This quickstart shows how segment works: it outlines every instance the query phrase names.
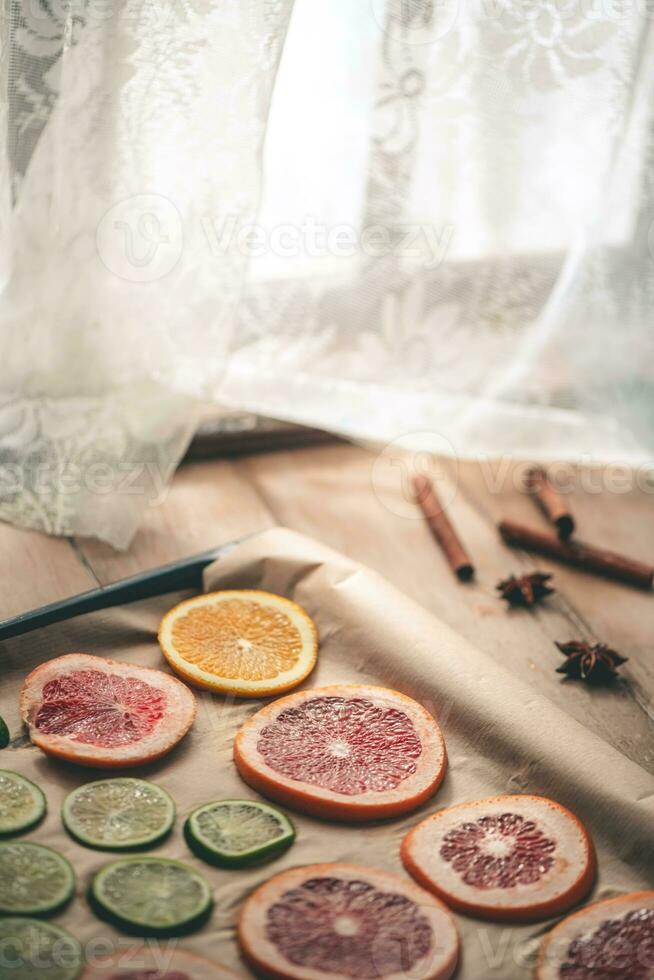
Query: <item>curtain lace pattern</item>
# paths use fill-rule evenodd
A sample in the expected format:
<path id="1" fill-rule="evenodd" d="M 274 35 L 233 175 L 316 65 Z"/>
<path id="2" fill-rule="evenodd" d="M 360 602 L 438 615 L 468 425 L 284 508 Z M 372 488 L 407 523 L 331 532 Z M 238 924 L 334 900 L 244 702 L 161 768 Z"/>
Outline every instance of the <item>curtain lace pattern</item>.
<path id="1" fill-rule="evenodd" d="M 654 289 L 654 34 L 651 10 L 639 0 L 368 0 L 317 5 L 297 0 L 4 0 L 0 25 L 0 327 L 3 369 L 0 384 L 0 518 L 57 534 L 91 534 L 124 548 L 150 502 L 156 501 L 189 442 L 202 405 L 211 402 L 325 427 L 379 445 L 404 436 L 419 448 L 431 434 L 458 457 L 480 454 L 648 464 L 654 450 L 652 304 Z"/>

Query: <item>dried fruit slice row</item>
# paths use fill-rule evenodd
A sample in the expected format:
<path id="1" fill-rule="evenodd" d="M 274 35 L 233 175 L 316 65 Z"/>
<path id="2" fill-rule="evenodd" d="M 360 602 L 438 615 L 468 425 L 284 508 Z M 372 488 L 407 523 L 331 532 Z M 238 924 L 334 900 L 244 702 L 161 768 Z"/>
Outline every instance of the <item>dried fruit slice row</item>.
<path id="1" fill-rule="evenodd" d="M 93 878 L 90 895 L 92 905 L 97 913 L 125 931 L 143 936 L 170 936 L 184 934 L 200 927 L 209 915 L 213 904 L 211 889 L 204 877 L 193 868 L 180 862 L 164 858 L 143 856 L 120 859 L 105 866 Z"/>
<path id="2" fill-rule="evenodd" d="M 285 815 L 272 806 L 259 802 L 244 800 L 224 800 L 207 804 L 197 809 L 190 815 L 185 824 L 185 836 L 191 850 L 199 857 L 212 864 L 227 868 L 242 868 L 274 859 L 288 849 L 294 841 L 295 831 L 292 823 Z"/>
<path id="3" fill-rule="evenodd" d="M 434 793 L 444 777 L 447 764 L 445 744 L 437 721 L 417 702 L 393 690 L 365 685 L 337 685 L 294 693 L 263 708 L 243 725 L 235 740 L 234 757 L 241 776 L 255 790 L 280 803 L 320 817 L 348 821 L 363 821 L 393 816 L 414 809 Z"/>
<path id="4" fill-rule="evenodd" d="M 110 768 L 140 765 L 163 756 L 173 748 L 189 730 L 195 718 L 195 698 L 189 689 L 177 679 L 163 672 L 84 654 L 71 654 L 51 660 L 32 671 L 25 680 L 21 692 L 21 715 L 28 726 L 32 741 L 48 754 L 84 765 Z"/>
<path id="5" fill-rule="evenodd" d="M 9 770 L 0 770 L 0 838 L 23 833 L 32 828 L 41 821 L 46 812 L 47 805 L 45 796 L 38 786 L 20 774 Z"/>
<path id="6" fill-rule="evenodd" d="M 237 975 L 226 967 L 200 956 L 175 948 L 157 945 L 157 947 L 145 946 L 129 950 L 124 950 L 111 957 L 103 958 L 87 969 L 83 975 L 83 980 L 233 980 Z"/>
<path id="7" fill-rule="evenodd" d="M 591 905 L 566 918 L 546 936 L 541 946 L 537 971 L 537 980 L 598 980 L 602 978 L 624 978 L 630 980 L 650 980 L 654 975 L 654 890 L 629 894 Z"/>
<path id="8" fill-rule="evenodd" d="M 136 778 L 120 777 L 87 783 L 72 791 L 66 798 L 63 805 L 62 816 L 65 827 L 75 839 L 86 846 L 98 849 L 117 850 L 146 847 L 160 841 L 172 828 L 175 818 L 175 805 L 170 795 L 160 787 L 150 782 Z"/>
<path id="9" fill-rule="evenodd" d="M 442 810 L 425 819 L 407 835 L 402 844 L 401 855 L 406 868 L 419 883 L 441 897 L 451 908 L 471 915 L 502 921 L 536 921 L 566 911 L 587 894 L 594 882 L 596 863 L 592 842 L 584 826 L 569 810 L 549 799 L 527 795 L 511 795 L 484 799 Z"/>
<path id="10" fill-rule="evenodd" d="M 255 969 L 267 976 L 289 980 L 319 980 L 360 977 L 379 978 L 383 980 L 444 980 L 453 974 L 458 960 L 459 938 L 452 916 L 440 902 L 409 881 L 383 871 L 348 864 L 320 864 L 293 869 L 277 875 L 256 890 L 245 903 L 239 923 L 239 941 L 245 955 Z"/>
<path id="11" fill-rule="evenodd" d="M 25 841 L 0 841 L 0 914 L 27 916 L 49 915 L 62 908 L 73 896 L 75 889 L 75 876 L 71 865 L 62 855 L 48 847 Z"/>
<path id="12" fill-rule="evenodd" d="M 0 920 L 0 945 L 4 962 L 10 964 L 7 974 L 8 980 L 77 980 L 83 968 L 83 953 L 80 943 L 66 931 L 48 922 L 40 921 L 36 919 L 12 917 Z"/>
<path id="13" fill-rule="evenodd" d="M 305 679 L 315 666 L 318 642 L 316 626 L 304 609 L 284 597 L 258 590 L 227 590 L 199 596 L 176 605 L 162 620 L 159 632 L 159 641 L 163 653 L 173 670 L 188 682 L 210 690 L 246 697 L 262 697 L 287 691 Z"/>

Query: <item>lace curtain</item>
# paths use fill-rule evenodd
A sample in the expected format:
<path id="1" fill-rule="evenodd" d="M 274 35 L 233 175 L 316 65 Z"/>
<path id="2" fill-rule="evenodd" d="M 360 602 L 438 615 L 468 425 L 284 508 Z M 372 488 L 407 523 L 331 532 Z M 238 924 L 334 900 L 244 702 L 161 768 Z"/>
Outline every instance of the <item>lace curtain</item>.
<path id="1" fill-rule="evenodd" d="M 55 534 L 92 534 L 126 547 L 147 504 L 160 498 L 207 401 L 317 425 L 363 440 L 392 441 L 458 455 L 512 455 L 648 465 L 654 446 L 651 307 L 654 288 L 653 174 L 654 30 L 645 0 L 329 0 L 5 0 L 0 27 L 0 335 L 0 518 Z"/>

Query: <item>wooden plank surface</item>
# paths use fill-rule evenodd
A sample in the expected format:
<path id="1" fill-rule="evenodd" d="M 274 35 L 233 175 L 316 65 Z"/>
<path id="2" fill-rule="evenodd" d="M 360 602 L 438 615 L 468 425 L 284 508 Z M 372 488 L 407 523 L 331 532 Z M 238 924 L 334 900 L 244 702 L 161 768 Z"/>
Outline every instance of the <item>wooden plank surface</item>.
<path id="1" fill-rule="evenodd" d="M 1 525 L 0 615 L 4 617 L 84 589 L 262 530 L 278 522 L 309 535 L 371 566 L 474 643 L 498 663 L 539 690 L 584 725 L 650 771 L 654 771 L 654 596 L 506 549 L 494 528 L 501 515 L 545 527 L 537 508 L 518 490 L 520 474 L 514 466 L 474 463 L 439 465 L 439 487 L 450 501 L 448 511 L 473 555 L 478 579 L 469 585 L 456 582 L 407 492 L 406 473 L 380 466 L 378 453 L 350 446 L 334 445 L 253 456 L 239 461 L 209 461 L 182 466 L 163 502 L 151 508 L 130 550 L 122 555 L 92 540 L 60 541 Z M 578 491 L 571 496 L 581 537 L 650 561 L 654 554 L 653 500 L 647 488 L 618 493 Z M 554 669 L 562 660 L 553 642 L 582 636 L 605 640 L 629 658 L 622 682 L 609 689 L 593 689 L 561 679 Z M 495 583 L 509 572 L 536 568 L 554 572 L 557 595 L 536 610 L 507 611 L 495 594 Z M 58 649 L 63 637 L 58 627 Z"/>
<path id="2" fill-rule="evenodd" d="M 476 582 L 461 585 L 451 573 L 416 508 L 406 500 L 406 482 L 383 486 L 383 473 L 377 477 L 377 454 L 352 447 L 337 446 L 279 455 L 275 461 L 261 456 L 240 463 L 278 522 L 309 534 L 373 567 L 514 674 L 535 687 L 580 722 L 650 771 L 654 771 L 654 657 L 651 640 L 654 630 L 654 595 L 603 580 L 507 549 L 499 539 L 495 524 L 502 515 L 546 527 L 536 505 L 519 490 L 520 476 L 513 465 L 504 472 L 478 463 L 444 464 L 441 493 L 451 501 L 448 511 L 468 546 L 477 567 Z M 654 556 L 654 529 L 652 496 L 636 488 L 623 494 L 574 492 L 572 499 L 581 537 L 647 560 Z M 629 658 L 623 681 L 608 689 L 594 689 L 561 678 L 555 671 L 562 659 L 553 641 L 587 636 L 610 643 Z M 557 595 L 535 610 L 507 611 L 495 592 L 496 581 L 513 571 L 537 569 L 554 572 Z"/>

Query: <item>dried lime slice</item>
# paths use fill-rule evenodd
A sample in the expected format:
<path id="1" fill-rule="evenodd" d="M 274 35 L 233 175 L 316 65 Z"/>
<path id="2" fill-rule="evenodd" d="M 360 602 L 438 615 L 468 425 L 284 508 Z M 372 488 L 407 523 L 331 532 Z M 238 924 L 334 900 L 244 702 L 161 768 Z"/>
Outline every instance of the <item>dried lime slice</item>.
<path id="1" fill-rule="evenodd" d="M 77 980 L 83 968 L 83 956 L 80 943 L 66 931 L 52 924 L 34 919 L 13 917 L 0 919 L 0 975 L 8 980 Z"/>
<path id="2" fill-rule="evenodd" d="M 202 875 L 189 866 L 175 860 L 144 856 L 119 859 L 105 866 L 95 876 L 91 885 L 90 898 L 96 912 L 124 930 L 138 935 L 162 937 L 187 933 L 200 926 L 210 914 L 213 904 L 211 889 Z"/>
<path id="3" fill-rule="evenodd" d="M 284 814 L 270 805 L 248 800 L 225 800 L 208 803 L 194 811 L 185 822 L 184 832 L 188 845 L 195 854 L 210 863 L 227 868 L 240 868 L 270 860 L 278 856 L 290 847 L 295 837 L 295 827 Z"/>
<path id="4" fill-rule="evenodd" d="M 96 849 L 119 850 L 145 847 L 161 840 L 172 828 L 175 818 L 175 805 L 169 794 L 155 784 L 140 779 L 124 777 L 108 779 L 92 782 L 73 790 L 64 801 L 62 816 L 65 827 L 72 836 L 82 844 Z"/>
<path id="5" fill-rule="evenodd" d="M 54 913 L 70 900 L 75 890 L 75 877 L 71 864 L 61 855 L 47 846 L 24 841 L 0 841 L 0 914 L 32 916 Z"/>
<path id="6" fill-rule="evenodd" d="M 46 811 L 46 798 L 40 789 L 32 782 L 19 774 L 9 770 L 0 770 L 0 836 L 8 836 L 22 833 L 34 827 L 43 817 Z"/>

